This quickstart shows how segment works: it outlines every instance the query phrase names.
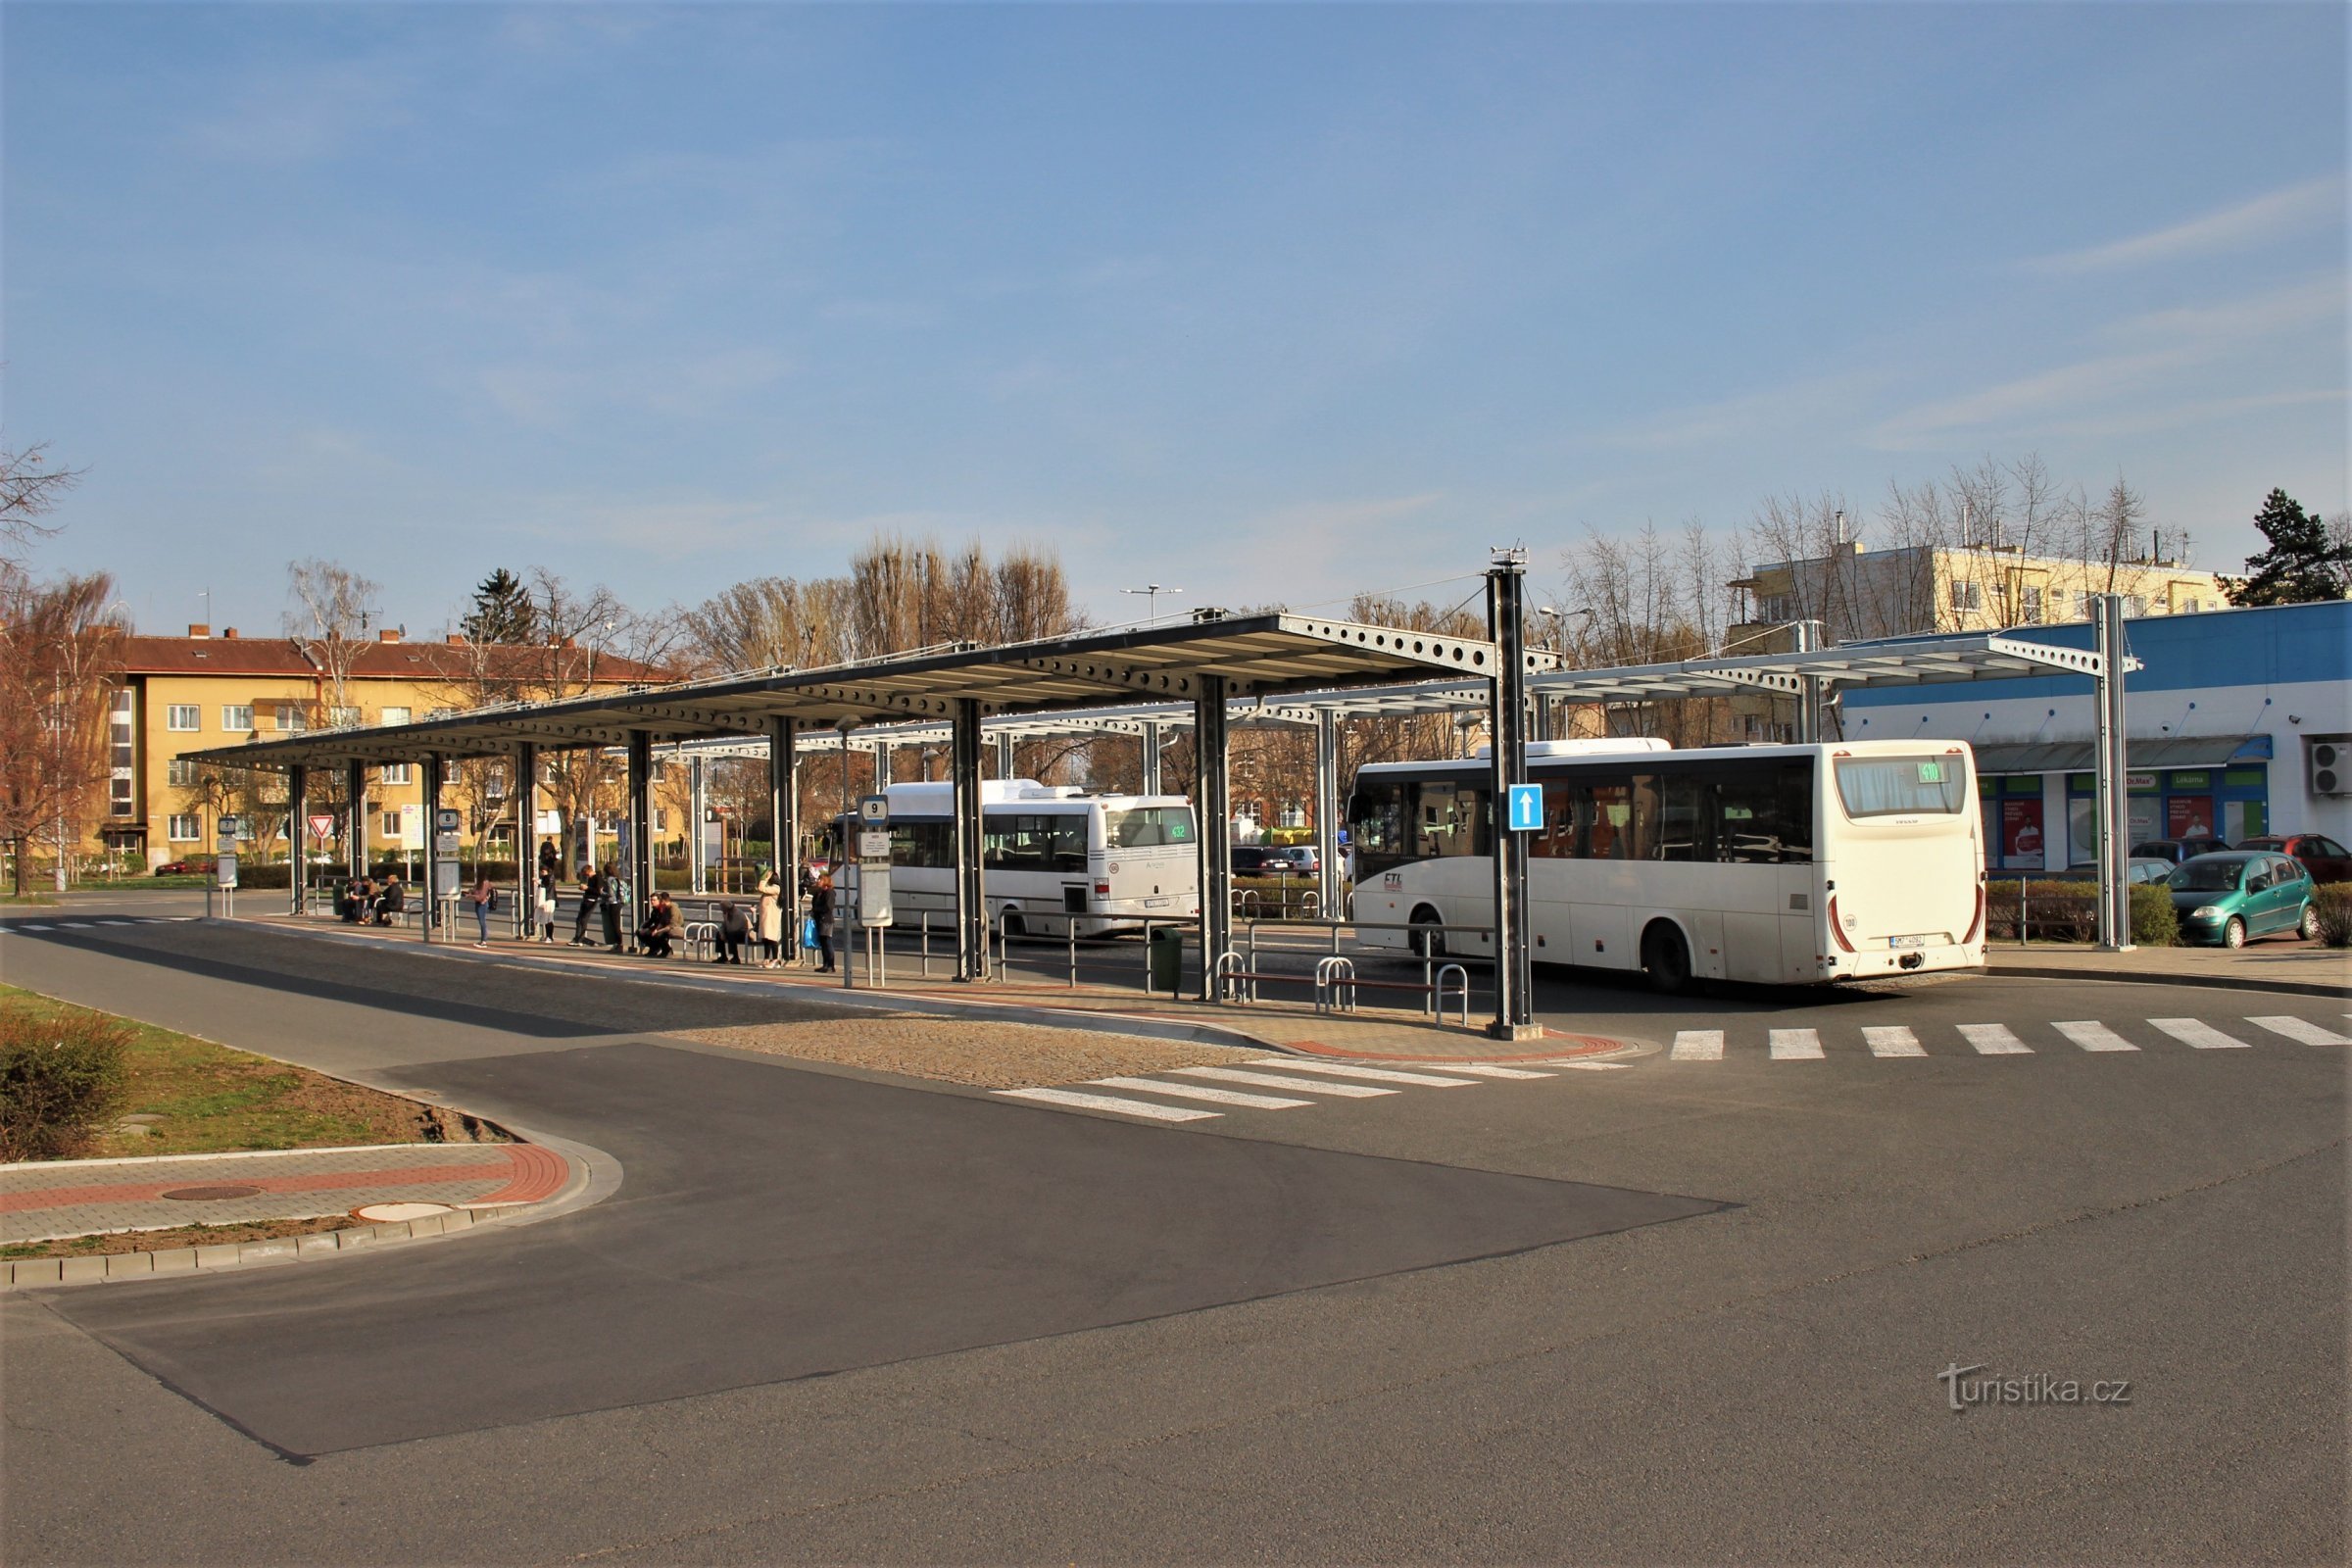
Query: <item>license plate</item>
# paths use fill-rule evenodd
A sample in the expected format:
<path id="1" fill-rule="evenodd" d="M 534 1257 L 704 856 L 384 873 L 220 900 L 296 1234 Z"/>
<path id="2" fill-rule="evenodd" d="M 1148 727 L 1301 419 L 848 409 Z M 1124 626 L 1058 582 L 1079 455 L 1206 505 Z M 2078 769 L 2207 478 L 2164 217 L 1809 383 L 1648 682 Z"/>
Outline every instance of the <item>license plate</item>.
<path id="1" fill-rule="evenodd" d="M 1142 901 L 1145 907 L 1150 908 L 1159 908 L 1167 906 L 1173 900 L 1163 897 L 1161 898 L 1148 898 Z"/>
<path id="2" fill-rule="evenodd" d="M 1888 939 L 1890 948 L 1923 948 L 1927 938 L 1923 935 L 1909 935 L 1907 936 L 1895 936 Z"/>

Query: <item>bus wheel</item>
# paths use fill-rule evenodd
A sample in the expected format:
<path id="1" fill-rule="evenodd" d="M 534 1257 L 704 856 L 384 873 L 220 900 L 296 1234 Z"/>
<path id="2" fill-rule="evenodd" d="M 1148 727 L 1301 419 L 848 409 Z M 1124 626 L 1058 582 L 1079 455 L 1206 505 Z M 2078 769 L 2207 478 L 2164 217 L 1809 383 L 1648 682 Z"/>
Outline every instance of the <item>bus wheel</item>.
<path id="1" fill-rule="evenodd" d="M 1679 994 L 1689 988 L 1691 976 L 1691 966 L 1688 947 L 1678 929 L 1662 923 L 1652 927 L 1644 936 L 1642 949 L 1642 966 L 1654 991 L 1667 995 Z"/>
<path id="2" fill-rule="evenodd" d="M 1017 911 L 1006 911 L 1002 918 L 1002 930 L 1004 938 L 1007 941 L 1026 938 L 1028 933 L 1024 917 Z"/>
<path id="3" fill-rule="evenodd" d="M 1414 911 L 1409 922 L 1413 929 L 1410 934 L 1411 951 L 1416 956 L 1431 957 L 1443 957 L 1446 956 L 1446 948 L 1441 918 L 1434 909 L 1423 906 Z"/>

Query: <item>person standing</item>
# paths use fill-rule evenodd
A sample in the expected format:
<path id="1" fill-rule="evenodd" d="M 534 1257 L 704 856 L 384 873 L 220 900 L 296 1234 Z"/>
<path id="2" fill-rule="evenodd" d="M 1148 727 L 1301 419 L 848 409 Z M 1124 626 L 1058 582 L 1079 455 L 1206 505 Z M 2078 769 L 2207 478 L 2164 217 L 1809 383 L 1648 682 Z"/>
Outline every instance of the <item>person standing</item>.
<path id="1" fill-rule="evenodd" d="M 557 914 L 558 885 L 556 867 L 551 863 L 543 863 L 539 871 L 536 898 L 537 924 L 540 930 L 540 942 L 545 945 L 554 945 Z"/>
<path id="2" fill-rule="evenodd" d="M 764 866 L 758 887 L 758 934 L 762 950 L 761 967 L 774 968 L 779 965 L 783 927 L 783 888 L 773 865 Z"/>
<path id="3" fill-rule="evenodd" d="M 537 851 L 537 868 L 543 878 L 552 879 L 560 868 L 560 858 L 552 839 L 543 839 Z"/>
<path id="4" fill-rule="evenodd" d="M 583 865 L 581 869 L 582 877 L 582 890 L 572 945 L 579 946 L 596 946 L 587 938 L 588 923 L 601 909 L 605 892 L 605 878 L 591 866 Z"/>
<path id="5" fill-rule="evenodd" d="M 834 906 L 834 892 L 831 874 L 827 871 L 818 875 L 810 900 L 810 914 L 813 921 L 820 962 L 818 973 L 831 973 L 835 968 L 831 933 L 831 923 Z"/>
<path id="6" fill-rule="evenodd" d="M 489 877 L 480 874 L 466 898 L 477 923 L 477 941 L 472 945 L 477 949 L 486 949 L 489 945 L 489 918 L 495 904 L 495 888 Z"/>

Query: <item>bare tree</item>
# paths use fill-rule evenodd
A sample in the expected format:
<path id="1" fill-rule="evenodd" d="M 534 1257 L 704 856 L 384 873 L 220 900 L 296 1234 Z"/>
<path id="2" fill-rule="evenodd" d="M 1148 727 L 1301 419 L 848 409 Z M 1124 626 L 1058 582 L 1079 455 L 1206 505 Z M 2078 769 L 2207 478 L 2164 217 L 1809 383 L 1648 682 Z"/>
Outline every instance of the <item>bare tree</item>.
<path id="1" fill-rule="evenodd" d="M 103 572 L 39 584 L 13 564 L 0 563 L 0 838 L 15 847 L 16 892 L 22 897 L 31 844 L 45 835 L 56 854 L 60 887 L 108 776 L 107 718 L 112 693 L 121 673 L 122 632 L 104 611 L 113 596 L 113 580 Z"/>
<path id="2" fill-rule="evenodd" d="M 21 562 L 24 551 L 36 541 L 53 536 L 58 529 L 39 520 L 53 512 L 65 493 L 76 485 L 84 470 L 61 468 L 48 464 L 45 442 L 20 450 L 0 448 L 0 562 Z"/>
<path id="3" fill-rule="evenodd" d="M 312 557 L 288 564 L 290 607 L 282 618 L 286 633 L 318 671 L 322 693 L 319 704 L 325 708 L 327 720 L 350 707 L 350 686 L 354 664 L 365 644 L 368 619 L 379 612 L 371 603 L 382 596 L 381 584 L 335 564 Z"/>

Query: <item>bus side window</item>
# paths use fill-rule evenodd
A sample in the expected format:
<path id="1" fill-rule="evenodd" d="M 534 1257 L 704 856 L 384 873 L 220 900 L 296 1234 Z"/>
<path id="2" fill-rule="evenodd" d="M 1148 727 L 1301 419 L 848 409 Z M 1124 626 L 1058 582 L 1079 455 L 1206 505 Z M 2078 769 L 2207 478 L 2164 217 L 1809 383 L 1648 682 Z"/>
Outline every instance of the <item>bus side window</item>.
<path id="1" fill-rule="evenodd" d="M 1062 872 L 1083 871 L 1087 868 L 1087 819 L 1081 815 L 1062 815 L 1047 818 L 1052 830 L 1051 849 L 1048 858 L 1054 870 Z"/>

